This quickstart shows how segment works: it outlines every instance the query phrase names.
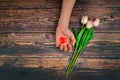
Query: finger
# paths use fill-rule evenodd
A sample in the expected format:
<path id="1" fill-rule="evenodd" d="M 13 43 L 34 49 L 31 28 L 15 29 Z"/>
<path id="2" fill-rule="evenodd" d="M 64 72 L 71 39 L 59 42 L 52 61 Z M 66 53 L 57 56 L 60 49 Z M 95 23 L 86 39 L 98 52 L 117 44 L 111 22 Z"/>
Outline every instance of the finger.
<path id="1" fill-rule="evenodd" d="M 64 45 L 64 51 L 67 51 L 68 50 L 67 45 Z"/>
<path id="2" fill-rule="evenodd" d="M 60 44 L 56 42 L 56 47 L 59 47 Z"/>
<path id="3" fill-rule="evenodd" d="M 71 45 L 74 46 L 75 44 L 75 39 L 73 35 L 70 39 L 71 39 Z"/>
<path id="4" fill-rule="evenodd" d="M 71 52 L 72 50 L 72 45 L 68 44 L 68 51 Z"/>
<path id="5" fill-rule="evenodd" d="M 68 52 L 72 52 L 72 50 L 68 50 Z"/>
<path id="6" fill-rule="evenodd" d="M 60 45 L 59 49 L 60 47 L 60 50 L 63 50 L 63 45 Z"/>
<path id="7" fill-rule="evenodd" d="M 71 50 L 72 50 L 72 45 L 68 44 L 68 49 Z"/>

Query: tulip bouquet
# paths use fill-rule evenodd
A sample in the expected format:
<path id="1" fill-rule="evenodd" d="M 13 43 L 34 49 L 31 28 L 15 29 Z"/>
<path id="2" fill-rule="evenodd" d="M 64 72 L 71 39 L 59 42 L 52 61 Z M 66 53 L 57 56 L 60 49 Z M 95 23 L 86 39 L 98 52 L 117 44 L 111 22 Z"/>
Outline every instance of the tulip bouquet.
<path id="1" fill-rule="evenodd" d="M 89 41 L 93 38 L 94 34 L 94 30 L 93 32 L 95 26 L 96 27 L 99 25 L 100 21 L 99 19 L 95 19 L 94 21 L 90 20 L 92 21 L 88 21 L 88 16 L 82 16 L 81 23 L 82 23 L 82 27 L 80 31 L 78 33 L 77 31 L 74 27 L 73 30 L 73 31 L 76 41 L 76 43 L 74 51 L 70 60 L 70 62 L 67 68 L 66 73 L 66 77 L 68 77 L 72 71 L 77 60 L 82 51 Z"/>

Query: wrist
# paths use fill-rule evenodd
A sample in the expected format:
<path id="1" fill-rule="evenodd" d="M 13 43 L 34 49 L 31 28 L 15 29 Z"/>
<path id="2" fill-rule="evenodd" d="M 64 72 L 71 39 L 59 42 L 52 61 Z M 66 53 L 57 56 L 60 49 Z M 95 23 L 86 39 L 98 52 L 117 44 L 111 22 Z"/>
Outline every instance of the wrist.
<path id="1" fill-rule="evenodd" d="M 59 27 L 64 28 L 68 28 L 69 24 L 70 23 L 63 20 L 59 20 L 58 25 Z"/>
<path id="2" fill-rule="evenodd" d="M 59 23 L 58 23 L 57 27 L 64 29 L 69 27 L 68 26 L 67 24 Z"/>

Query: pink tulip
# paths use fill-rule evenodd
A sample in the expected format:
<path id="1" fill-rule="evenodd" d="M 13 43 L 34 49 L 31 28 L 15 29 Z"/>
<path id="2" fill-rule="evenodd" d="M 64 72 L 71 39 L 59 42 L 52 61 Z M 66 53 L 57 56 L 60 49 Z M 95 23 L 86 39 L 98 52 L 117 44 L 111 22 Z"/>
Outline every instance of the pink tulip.
<path id="1" fill-rule="evenodd" d="M 100 21 L 99 19 L 95 19 L 93 22 L 93 26 L 97 27 L 99 25 Z"/>
<path id="2" fill-rule="evenodd" d="M 92 21 L 88 21 L 86 25 L 86 28 L 89 29 L 93 26 L 93 22 Z"/>
<path id="3" fill-rule="evenodd" d="M 88 16 L 82 16 L 81 22 L 82 24 L 86 24 L 88 20 Z"/>

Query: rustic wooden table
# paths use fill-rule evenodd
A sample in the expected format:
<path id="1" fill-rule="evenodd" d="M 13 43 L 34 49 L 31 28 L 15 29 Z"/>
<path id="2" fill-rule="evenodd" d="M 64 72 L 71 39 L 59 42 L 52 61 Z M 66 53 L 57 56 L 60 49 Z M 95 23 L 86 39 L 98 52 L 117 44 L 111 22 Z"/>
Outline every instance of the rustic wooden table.
<path id="1" fill-rule="evenodd" d="M 79 29 L 81 25 L 80 25 L 79 21 L 82 15 L 88 15 L 91 19 L 96 18 L 100 18 L 102 22 L 101 23 L 99 27 L 95 29 L 95 34 L 94 39 L 91 40 L 86 47 L 78 60 L 76 65 L 71 75 L 68 79 L 65 79 L 65 71 L 69 62 L 72 53 L 66 52 L 61 51 L 55 47 L 54 42 L 55 44 L 55 30 L 59 17 L 61 6 L 61 0 L 0 0 L 0 80 L 33 80 L 37 79 L 38 80 L 120 80 L 120 75 L 119 77 L 120 71 L 120 0 L 77 0 L 76 4 L 73 11 L 70 22 L 70 28 L 75 27 Z"/>

